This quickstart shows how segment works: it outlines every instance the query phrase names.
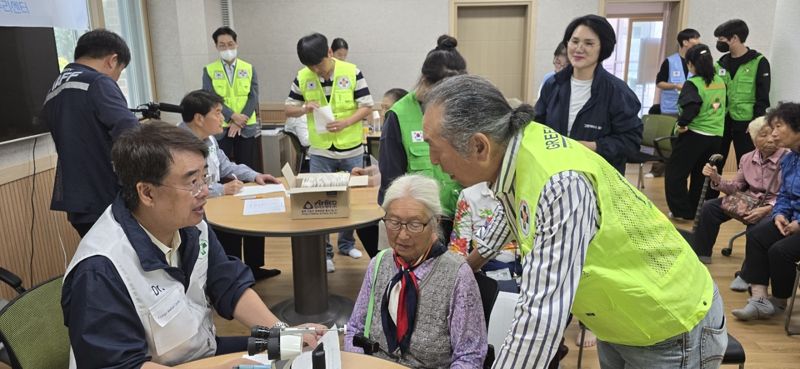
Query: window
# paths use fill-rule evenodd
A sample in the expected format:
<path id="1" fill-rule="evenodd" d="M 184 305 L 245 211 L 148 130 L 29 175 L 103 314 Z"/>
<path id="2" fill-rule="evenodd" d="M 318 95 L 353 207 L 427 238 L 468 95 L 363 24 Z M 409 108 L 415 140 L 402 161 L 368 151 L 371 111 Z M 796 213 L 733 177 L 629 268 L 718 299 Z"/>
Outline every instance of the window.
<path id="1" fill-rule="evenodd" d="M 624 80 L 637 96 L 641 103 L 640 116 L 649 110 L 653 104 L 656 92 L 656 86 L 655 81 L 660 63 L 659 57 L 662 39 L 663 21 L 659 19 L 646 17 L 638 18 L 612 18 L 608 19 L 615 31 L 617 39 L 617 43 L 614 53 L 602 63 L 604 68 L 619 78 Z"/>
<path id="2" fill-rule="evenodd" d="M 150 76 L 149 47 L 144 26 L 144 6 L 142 1 L 110 0 L 102 0 L 103 15 L 106 28 L 120 35 L 127 43 L 132 55 L 131 62 L 123 72 L 118 82 L 119 86 L 126 98 L 130 107 L 135 107 L 153 100 L 152 88 Z"/>
<path id="3" fill-rule="evenodd" d="M 74 51 L 78 38 L 87 30 L 77 30 L 54 27 L 54 32 L 58 57 L 59 71 L 63 70 L 66 65 L 74 61 Z"/>

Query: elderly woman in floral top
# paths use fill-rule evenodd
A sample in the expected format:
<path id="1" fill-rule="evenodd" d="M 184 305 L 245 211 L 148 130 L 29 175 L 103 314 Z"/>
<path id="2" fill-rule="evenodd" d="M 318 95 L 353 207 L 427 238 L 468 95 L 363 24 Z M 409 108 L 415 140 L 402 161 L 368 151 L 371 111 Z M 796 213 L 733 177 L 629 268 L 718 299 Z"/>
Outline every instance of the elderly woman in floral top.
<path id="1" fill-rule="evenodd" d="M 450 236 L 449 249 L 466 257 L 470 254 L 475 247 L 478 240 L 477 234 L 482 226 L 490 222 L 494 215 L 493 212 L 498 204 L 486 182 L 482 182 L 462 190 L 459 196 L 453 222 L 453 230 Z M 518 264 L 516 243 L 512 241 L 504 245 L 498 254 L 482 268 L 478 265 L 470 265 L 473 269 L 494 270 L 510 267 L 515 269 Z"/>

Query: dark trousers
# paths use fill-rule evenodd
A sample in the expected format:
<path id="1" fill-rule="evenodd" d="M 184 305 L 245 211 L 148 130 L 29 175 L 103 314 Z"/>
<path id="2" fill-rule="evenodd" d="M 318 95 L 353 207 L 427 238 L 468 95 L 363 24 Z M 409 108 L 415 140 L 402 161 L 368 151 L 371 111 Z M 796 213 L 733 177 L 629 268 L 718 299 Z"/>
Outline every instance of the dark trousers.
<path id="1" fill-rule="evenodd" d="M 703 166 L 707 163 L 710 156 L 718 152 L 721 138 L 717 136 L 705 136 L 690 130 L 679 135 L 674 144 L 672 153 L 665 172 L 665 193 L 668 206 L 674 216 L 689 219 L 694 218 L 705 178 L 702 173 Z M 687 190 L 687 177 L 691 178 Z"/>
<path id="2" fill-rule="evenodd" d="M 264 237 L 244 236 L 223 231 L 218 229 L 214 229 L 218 239 L 222 245 L 227 255 L 238 257 L 249 267 L 253 270 L 257 269 L 264 265 Z"/>
<path id="3" fill-rule="evenodd" d="M 772 295 L 778 298 L 788 298 L 792 295 L 796 273 L 796 264 L 800 259 L 800 232 L 784 237 L 772 221 L 762 221 L 747 232 L 745 267 L 742 271 L 742 278 L 751 284 L 768 285 L 771 281 L 772 289 Z"/>
<path id="4" fill-rule="evenodd" d="M 718 198 L 712 200 L 706 201 L 702 207 L 700 219 L 694 235 L 694 243 L 691 245 L 695 252 L 699 256 L 711 256 L 715 242 L 718 236 L 721 224 L 732 219 L 731 217 L 724 213 L 721 207 L 722 198 Z M 747 224 L 748 231 L 755 225 Z"/>
<path id="5" fill-rule="evenodd" d="M 718 167 L 719 172 L 721 173 L 729 153 L 731 142 L 733 143 L 736 158 L 737 168 L 738 168 L 741 157 L 746 153 L 753 151 L 755 148 L 750 135 L 746 132 L 750 121 L 735 121 L 726 115 L 725 122 L 725 127 L 720 148 L 720 152 L 723 156 L 722 162 Z"/>
<path id="6" fill-rule="evenodd" d="M 88 232 L 94 224 L 95 223 L 70 223 L 77 232 L 79 234 L 80 238 L 83 238 Z"/>
<path id="7" fill-rule="evenodd" d="M 363 245 L 365 250 L 371 259 L 378 253 L 378 248 L 379 230 L 378 225 L 373 225 L 367 227 L 356 229 L 356 232 Z"/>
<path id="8" fill-rule="evenodd" d="M 244 164 L 254 170 L 259 172 L 263 171 L 258 153 L 258 137 L 245 138 L 241 136 L 237 136 L 232 138 L 226 136 L 222 139 L 218 140 L 218 144 L 231 161 L 240 164 Z"/>

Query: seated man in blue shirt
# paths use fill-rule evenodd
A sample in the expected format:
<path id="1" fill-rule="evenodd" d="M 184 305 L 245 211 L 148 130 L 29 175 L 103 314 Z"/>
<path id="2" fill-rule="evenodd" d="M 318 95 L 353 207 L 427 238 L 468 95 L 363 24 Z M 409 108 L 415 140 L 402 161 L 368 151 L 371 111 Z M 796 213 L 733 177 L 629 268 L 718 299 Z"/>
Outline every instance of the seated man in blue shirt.
<path id="1" fill-rule="evenodd" d="M 62 298 L 65 324 L 68 328 L 72 352 L 71 368 L 160 368 L 215 355 L 246 350 L 246 337 L 217 337 L 212 317 L 212 308 L 225 319 L 234 318 L 246 326 L 286 327 L 270 311 L 251 287 L 254 281 L 251 271 L 238 260 L 226 256 L 214 233 L 203 219 L 209 181 L 206 166 L 207 146 L 188 131 L 162 122 L 153 122 L 122 134 L 112 147 L 112 160 L 121 185 L 120 193 L 82 240 L 66 272 Z M 229 368 L 240 363 L 253 363 L 239 358 L 218 367 Z M 303 338 L 308 345 L 315 345 L 317 336 L 308 335 Z"/>

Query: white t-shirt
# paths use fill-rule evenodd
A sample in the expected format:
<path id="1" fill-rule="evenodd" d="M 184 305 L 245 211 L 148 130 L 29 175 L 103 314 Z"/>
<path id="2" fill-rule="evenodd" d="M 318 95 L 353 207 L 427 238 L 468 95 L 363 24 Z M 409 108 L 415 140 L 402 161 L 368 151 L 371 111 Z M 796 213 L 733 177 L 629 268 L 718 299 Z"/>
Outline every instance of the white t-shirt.
<path id="1" fill-rule="evenodd" d="M 571 76 L 571 89 L 569 110 L 568 129 L 568 136 L 571 136 L 571 131 L 575 120 L 578 113 L 581 109 L 591 97 L 591 90 L 592 80 L 578 80 Z"/>

